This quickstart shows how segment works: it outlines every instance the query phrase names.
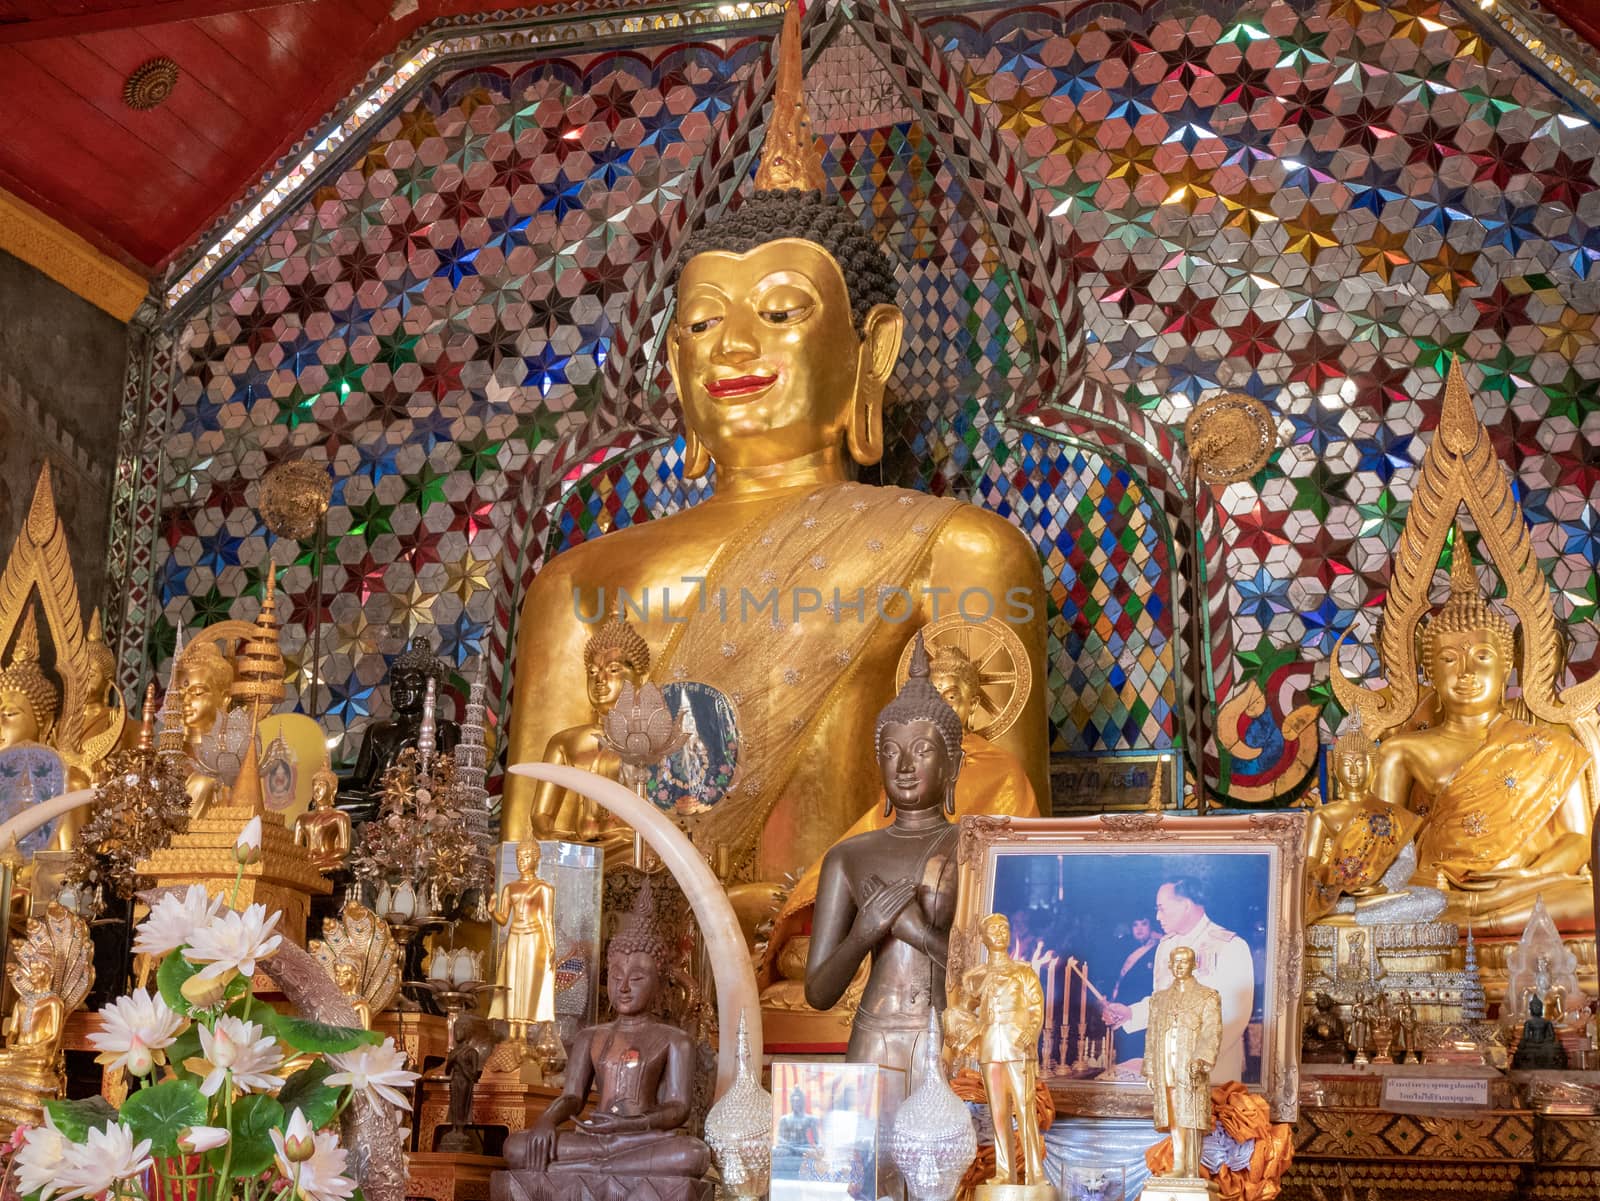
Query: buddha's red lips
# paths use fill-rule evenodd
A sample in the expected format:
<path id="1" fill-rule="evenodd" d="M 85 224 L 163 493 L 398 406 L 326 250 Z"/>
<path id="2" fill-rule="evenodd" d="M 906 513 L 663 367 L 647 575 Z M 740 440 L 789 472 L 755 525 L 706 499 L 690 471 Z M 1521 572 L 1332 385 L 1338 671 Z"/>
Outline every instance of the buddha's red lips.
<path id="1" fill-rule="evenodd" d="M 738 377 L 710 380 L 706 382 L 706 392 L 716 399 L 725 399 L 749 395 L 764 390 L 776 381 L 776 375 L 747 375 Z"/>

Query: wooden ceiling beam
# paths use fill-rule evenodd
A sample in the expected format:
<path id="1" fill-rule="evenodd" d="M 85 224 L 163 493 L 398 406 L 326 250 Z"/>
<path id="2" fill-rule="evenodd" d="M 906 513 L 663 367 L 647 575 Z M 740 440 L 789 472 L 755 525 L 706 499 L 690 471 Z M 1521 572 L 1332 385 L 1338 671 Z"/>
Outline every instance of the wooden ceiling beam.
<path id="1" fill-rule="evenodd" d="M 167 23 L 197 20 L 234 13 L 286 7 L 308 3 L 313 0 L 156 0 L 156 2 L 129 4 L 122 7 L 63 16 L 0 23 L 0 45 L 124 30 Z"/>

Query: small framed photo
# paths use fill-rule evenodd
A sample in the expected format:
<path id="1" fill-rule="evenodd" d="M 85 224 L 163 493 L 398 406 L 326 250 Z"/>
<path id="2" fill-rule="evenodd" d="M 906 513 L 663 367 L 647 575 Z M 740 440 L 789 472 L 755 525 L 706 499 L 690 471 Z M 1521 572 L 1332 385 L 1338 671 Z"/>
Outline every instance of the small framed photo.
<path id="1" fill-rule="evenodd" d="M 876 1201 L 898 1179 L 888 1157 L 889 1128 L 907 1089 L 903 1073 L 875 1065 L 808 1062 L 776 1062 L 772 1064 L 773 1130 L 770 1187 L 770 1201 Z"/>
<path id="2" fill-rule="evenodd" d="M 1170 956 L 1181 945 L 1196 953 L 1195 978 L 1221 995 L 1222 1043 L 1212 1075 L 1214 1085 L 1235 1079 L 1268 1100 L 1275 1121 L 1293 1122 L 1297 1108 L 1305 813 L 1288 812 L 1190 817 L 1146 812 L 1065 818 L 964 818 L 958 854 L 962 879 L 948 967 L 951 987 L 984 955 L 977 924 L 991 912 L 1010 918 L 1013 956 L 1034 965 L 1044 988 L 1046 1011 L 1040 1046 L 1041 1075 L 1049 1084 L 1059 1112 L 1088 1116 L 1150 1116 L 1153 1100 L 1142 1074 L 1150 996 L 1171 985 Z"/>
<path id="3" fill-rule="evenodd" d="M 1119 1164 L 1070 1163 L 1063 1168 L 1060 1191 L 1063 1201 L 1126 1201 L 1126 1168 Z"/>

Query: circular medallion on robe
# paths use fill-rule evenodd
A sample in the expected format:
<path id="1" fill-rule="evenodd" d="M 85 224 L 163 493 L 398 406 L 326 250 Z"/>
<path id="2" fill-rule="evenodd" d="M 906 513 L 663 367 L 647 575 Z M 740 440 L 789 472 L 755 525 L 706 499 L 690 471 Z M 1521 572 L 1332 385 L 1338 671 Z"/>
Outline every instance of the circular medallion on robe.
<path id="1" fill-rule="evenodd" d="M 0 821 L 10 820 L 31 805 L 60 795 L 66 791 L 65 767 L 56 750 L 42 744 L 26 743 L 0 751 Z M 19 840 L 18 849 L 26 858 L 51 844 L 59 818 L 38 828 Z"/>
<path id="2" fill-rule="evenodd" d="M 708 685 L 691 681 L 667 683 L 661 690 L 668 709 L 688 738 L 681 748 L 648 771 L 646 795 L 661 811 L 686 816 L 708 811 L 728 795 L 737 780 L 740 743 L 738 727 L 732 703 L 722 692 Z"/>

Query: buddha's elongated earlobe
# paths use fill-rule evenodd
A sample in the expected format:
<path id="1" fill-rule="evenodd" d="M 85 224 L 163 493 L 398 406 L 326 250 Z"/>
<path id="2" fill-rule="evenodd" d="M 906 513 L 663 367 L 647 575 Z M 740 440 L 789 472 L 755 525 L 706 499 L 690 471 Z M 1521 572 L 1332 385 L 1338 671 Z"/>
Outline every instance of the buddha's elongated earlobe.
<path id="1" fill-rule="evenodd" d="M 853 460 L 864 467 L 880 462 L 884 449 L 883 402 L 886 386 L 898 358 L 904 329 L 904 314 L 894 305 L 880 304 L 870 310 L 864 321 L 855 395 L 847 431 L 847 447 Z"/>
<path id="2" fill-rule="evenodd" d="M 683 474 L 685 479 L 697 479 L 703 477 L 709 469 L 710 459 L 708 450 L 693 431 L 685 429 L 685 456 Z"/>
<path id="3" fill-rule="evenodd" d="M 706 475 L 711 462 L 708 449 L 695 433 L 690 423 L 685 400 L 685 394 L 678 368 L 678 332 L 675 325 L 667 334 L 667 367 L 684 414 L 685 436 L 685 453 L 683 473 L 685 479 L 697 479 Z"/>
<path id="4" fill-rule="evenodd" d="M 883 817 L 887 818 L 891 816 L 893 812 L 893 802 L 885 791 Z"/>

